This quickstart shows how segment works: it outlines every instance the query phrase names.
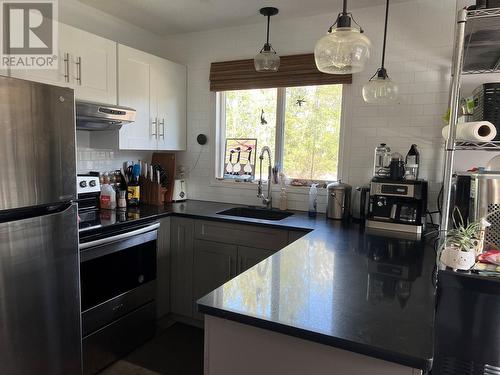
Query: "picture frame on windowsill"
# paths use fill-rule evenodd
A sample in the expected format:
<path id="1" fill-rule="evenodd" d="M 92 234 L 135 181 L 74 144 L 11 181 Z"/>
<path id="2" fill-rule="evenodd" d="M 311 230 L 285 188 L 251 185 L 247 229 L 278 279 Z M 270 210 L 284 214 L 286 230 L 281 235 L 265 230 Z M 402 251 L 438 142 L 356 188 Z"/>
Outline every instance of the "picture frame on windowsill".
<path id="1" fill-rule="evenodd" d="M 257 138 L 226 138 L 224 158 L 224 170 L 223 177 L 224 179 L 240 181 L 253 181 L 255 177 L 256 156 L 257 150 Z"/>

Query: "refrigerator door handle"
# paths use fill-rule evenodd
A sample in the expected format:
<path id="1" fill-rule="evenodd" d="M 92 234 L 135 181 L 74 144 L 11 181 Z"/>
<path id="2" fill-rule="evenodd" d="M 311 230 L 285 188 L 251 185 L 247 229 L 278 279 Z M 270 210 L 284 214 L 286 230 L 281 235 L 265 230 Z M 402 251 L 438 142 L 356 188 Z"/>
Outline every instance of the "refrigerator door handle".
<path id="1" fill-rule="evenodd" d="M 63 203 L 38 207 L 22 208 L 10 210 L 0 211 L 0 223 L 22 220 L 31 218 L 36 217 L 50 215 L 60 213 L 65 211 L 72 206 L 73 202 L 67 202 Z"/>

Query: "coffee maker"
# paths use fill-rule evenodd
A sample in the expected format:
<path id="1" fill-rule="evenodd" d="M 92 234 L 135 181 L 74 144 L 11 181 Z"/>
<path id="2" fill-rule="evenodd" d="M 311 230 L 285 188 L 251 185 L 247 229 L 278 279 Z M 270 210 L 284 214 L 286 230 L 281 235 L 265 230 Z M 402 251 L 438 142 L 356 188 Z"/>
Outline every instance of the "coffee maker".
<path id="1" fill-rule="evenodd" d="M 421 233 L 425 230 L 427 206 L 427 182 L 423 180 L 408 180 L 380 178 L 376 177 L 371 180 L 370 191 L 369 213 L 367 217 L 366 226 L 370 228 L 415 233 Z"/>

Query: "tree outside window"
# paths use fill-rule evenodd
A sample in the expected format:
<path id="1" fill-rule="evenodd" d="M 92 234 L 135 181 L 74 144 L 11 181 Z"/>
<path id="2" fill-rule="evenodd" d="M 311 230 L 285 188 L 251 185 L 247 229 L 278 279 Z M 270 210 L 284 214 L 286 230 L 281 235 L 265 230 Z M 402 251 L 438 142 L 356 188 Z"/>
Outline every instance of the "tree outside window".
<path id="1" fill-rule="evenodd" d="M 223 141 L 227 138 L 258 138 L 258 155 L 263 146 L 269 146 L 273 154 L 273 164 L 277 165 L 289 178 L 305 180 L 320 180 L 331 181 L 337 179 L 340 137 L 342 97 L 342 85 L 319 85 L 284 88 L 225 91 L 221 97 L 223 99 L 222 108 L 225 112 L 225 123 L 221 125 Z M 257 158 L 256 179 L 259 175 L 259 163 Z"/>

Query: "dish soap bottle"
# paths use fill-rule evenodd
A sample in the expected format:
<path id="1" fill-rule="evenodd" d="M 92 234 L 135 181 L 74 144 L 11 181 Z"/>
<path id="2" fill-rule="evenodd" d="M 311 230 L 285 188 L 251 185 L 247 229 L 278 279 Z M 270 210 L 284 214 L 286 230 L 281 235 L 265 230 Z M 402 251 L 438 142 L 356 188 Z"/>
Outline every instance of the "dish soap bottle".
<path id="1" fill-rule="evenodd" d="M 279 209 L 284 211 L 287 210 L 287 198 L 285 182 L 285 175 L 282 171 L 279 174 L 280 187 L 281 187 L 280 191 L 279 204 Z"/>
<path id="2" fill-rule="evenodd" d="M 312 184 L 309 191 L 309 201 L 308 216 L 313 218 L 316 217 L 317 213 L 317 192 L 318 192 L 317 188 L 318 184 Z"/>

